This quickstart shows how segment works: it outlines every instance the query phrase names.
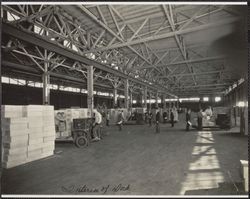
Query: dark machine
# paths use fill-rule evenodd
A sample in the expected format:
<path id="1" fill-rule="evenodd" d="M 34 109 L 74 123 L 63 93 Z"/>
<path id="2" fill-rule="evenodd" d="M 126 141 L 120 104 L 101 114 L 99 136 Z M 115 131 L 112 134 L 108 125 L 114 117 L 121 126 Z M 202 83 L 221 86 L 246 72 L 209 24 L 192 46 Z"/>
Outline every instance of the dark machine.
<path id="1" fill-rule="evenodd" d="M 72 135 L 73 141 L 76 146 L 80 148 L 86 147 L 89 145 L 91 137 L 92 127 L 93 119 L 91 118 L 86 118 L 82 119 L 73 119 Z"/>

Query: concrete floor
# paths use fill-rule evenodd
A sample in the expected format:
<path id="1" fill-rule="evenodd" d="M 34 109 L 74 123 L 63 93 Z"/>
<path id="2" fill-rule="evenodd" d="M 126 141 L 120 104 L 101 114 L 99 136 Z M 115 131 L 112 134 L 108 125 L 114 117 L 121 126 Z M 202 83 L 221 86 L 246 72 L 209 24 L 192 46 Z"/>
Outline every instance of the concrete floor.
<path id="1" fill-rule="evenodd" d="M 155 127 L 146 125 L 134 125 L 124 126 L 123 131 L 119 132 L 117 127 L 108 127 L 109 135 L 99 142 L 93 143 L 86 149 L 78 149 L 72 143 L 56 144 L 56 154 L 52 157 L 27 164 L 3 171 L 2 179 L 2 194 L 74 194 L 97 195 L 102 194 L 111 195 L 115 194 L 122 195 L 168 195 L 191 194 L 207 195 L 220 194 L 224 195 L 233 194 L 244 194 L 240 172 L 240 159 L 248 159 L 247 137 L 235 133 L 218 131 L 214 132 L 208 131 L 204 131 L 200 132 L 193 130 L 189 132 L 184 131 L 185 127 L 185 123 L 179 123 L 172 129 L 169 124 L 161 125 L 161 134 L 154 134 Z"/>

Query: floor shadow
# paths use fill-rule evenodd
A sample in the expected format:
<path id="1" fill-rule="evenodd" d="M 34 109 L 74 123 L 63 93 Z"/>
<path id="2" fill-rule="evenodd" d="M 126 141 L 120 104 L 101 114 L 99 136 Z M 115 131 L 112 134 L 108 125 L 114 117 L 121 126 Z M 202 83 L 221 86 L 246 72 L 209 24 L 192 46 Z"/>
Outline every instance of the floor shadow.
<path id="1" fill-rule="evenodd" d="M 244 187 L 242 182 L 236 182 L 232 183 L 218 183 L 219 188 L 208 189 L 192 190 L 186 191 L 185 195 L 244 195 L 248 194 L 244 191 Z"/>

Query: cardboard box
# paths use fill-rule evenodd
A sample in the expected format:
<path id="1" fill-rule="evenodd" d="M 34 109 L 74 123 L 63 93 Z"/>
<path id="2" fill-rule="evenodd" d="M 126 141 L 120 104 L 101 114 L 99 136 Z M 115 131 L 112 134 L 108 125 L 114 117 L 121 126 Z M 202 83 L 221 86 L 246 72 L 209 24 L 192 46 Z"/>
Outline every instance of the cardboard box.
<path id="1" fill-rule="evenodd" d="M 25 135 L 11 136 L 7 135 L 3 135 L 2 138 L 3 143 L 8 143 L 13 142 L 11 143 L 23 142 L 21 141 L 25 140 L 23 141 L 27 143 L 28 139 L 28 134 L 23 134 Z"/>
<path id="2" fill-rule="evenodd" d="M 10 134 L 13 130 L 13 132 L 27 130 L 28 128 L 28 127 L 27 123 L 24 123 L 20 124 L 16 124 L 6 125 L 2 125 L 2 130 L 5 131 L 10 131 Z"/>
<path id="3" fill-rule="evenodd" d="M 3 162 L 2 164 L 3 168 L 6 168 L 7 169 L 15 167 L 26 163 L 26 158 L 25 160 L 19 161 L 13 161 Z"/>
<path id="4" fill-rule="evenodd" d="M 8 155 L 4 154 L 3 158 L 3 162 L 10 162 L 8 161 L 13 162 L 21 162 L 25 161 L 27 156 L 25 155 L 27 154 L 23 154 L 19 155 L 21 154 L 17 155 Z"/>
<path id="5" fill-rule="evenodd" d="M 18 155 L 27 154 L 27 149 L 28 151 L 27 146 L 27 145 L 23 147 L 8 149 L 10 148 L 3 148 L 2 150 L 3 154 L 10 155 Z"/>
<path id="6" fill-rule="evenodd" d="M 27 157 L 40 157 L 42 152 L 42 148 L 38 148 L 40 149 L 36 149 L 29 151 L 27 151 Z"/>
<path id="7" fill-rule="evenodd" d="M 43 142 L 54 141 L 55 141 L 56 137 L 54 134 L 53 136 L 49 136 L 43 137 Z"/>
<path id="8" fill-rule="evenodd" d="M 43 142 L 43 138 L 38 138 L 34 139 L 29 139 L 28 141 L 28 145 L 38 144 L 42 144 Z"/>
<path id="9" fill-rule="evenodd" d="M 42 153 L 41 158 L 44 158 L 54 155 L 54 152 L 53 151 L 49 151 L 49 152 Z"/>

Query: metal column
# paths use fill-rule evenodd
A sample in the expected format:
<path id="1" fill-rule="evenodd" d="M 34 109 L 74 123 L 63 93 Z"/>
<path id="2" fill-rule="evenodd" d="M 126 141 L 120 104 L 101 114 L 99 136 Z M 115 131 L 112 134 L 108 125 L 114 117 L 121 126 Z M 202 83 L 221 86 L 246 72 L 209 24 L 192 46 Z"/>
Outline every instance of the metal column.
<path id="1" fill-rule="evenodd" d="M 144 108 L 147 108 L 147 87 L 145 87 L 144 92 Z"/>
<path id="2" fill-rule="evenodd" d="M 88 108 L 90 112 L 91 117 L 92 117 L 94 105 L 93 94 L 93 66 L 89 66 L 87 70 L 87 87 L 88 91 L 87 102 Z"/>
<path id="3" fill-rule="evenodd" d="M 125 79 L 124 86 L 125 84 L 125 91 L 124 89 L 125 97 L 125 108 L 129 108 L 129 84 L 128 79 Z"/>
<path id="4" fill-rule="evenodd" d="M 176 108 L 179 109 L 179 97 L 176 102 Z"/>
<path id="5" fill-rule="evenodd" d="M 48 104 L 49 106 L 50 102 L 50 82 L 49 67 L 49 63 L 47 59 L 48 58 L 47 54 L 47 50 L 45 50 L 45 62 L 44 66 L 43 81 L 43 103 L 44 105 Z"/>
<path id="6" fill-rule="evenodd" d="M 113 94 L 113 107 L 114 109 L 117 105 L 117 89 L 118 88 L 114 87 Z"/>
<path id="7" fill-rule="evenodd" d="M 158 90 L 156 93 L 155 99 L 156 97 L 155 103 L 155 107 L 158 108 Z"/>
<path id="8" fill-rule="evenodd" d="M 162 98 L 163 110 L 166 111 L 166 103 L 165 98 L 166 100 L 166 94 L 163 94 Z"/>
<path id="9" fill-rule="evenodd" d="M 149 92 L 149 110 L 151 113 L 151 92 Z"/>
<path id="10" fill-rule="evenodd" d="M 131 109 L 133 105 L 133 93 L 131 88 L 130 90 L 130 105 Z"/>

